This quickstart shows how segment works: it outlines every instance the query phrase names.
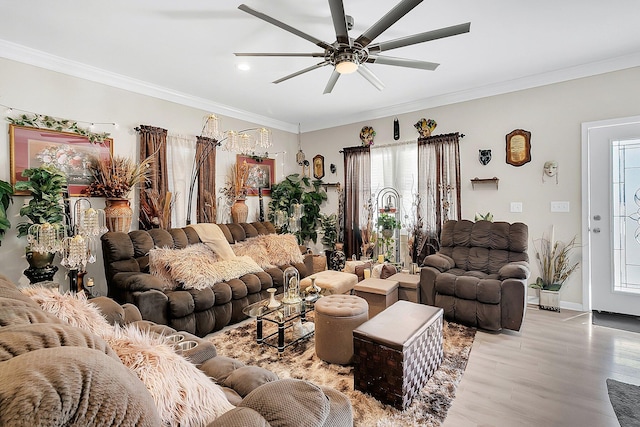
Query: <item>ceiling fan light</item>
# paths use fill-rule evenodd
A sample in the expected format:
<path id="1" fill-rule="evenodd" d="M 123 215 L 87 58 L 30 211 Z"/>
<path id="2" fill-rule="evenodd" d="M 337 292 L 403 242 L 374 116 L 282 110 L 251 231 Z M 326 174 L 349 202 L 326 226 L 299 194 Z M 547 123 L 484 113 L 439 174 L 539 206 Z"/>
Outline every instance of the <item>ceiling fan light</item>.
<path id="1" fill-rule="evenodd" d="M 355 72 L 358 68 L 358 64 L 355 62 L 351 62 L 353 61 L 345 60 L 347 61 L 338 62 L 335 67 L 336 71 L 341 74 L 349 74 Z"/>

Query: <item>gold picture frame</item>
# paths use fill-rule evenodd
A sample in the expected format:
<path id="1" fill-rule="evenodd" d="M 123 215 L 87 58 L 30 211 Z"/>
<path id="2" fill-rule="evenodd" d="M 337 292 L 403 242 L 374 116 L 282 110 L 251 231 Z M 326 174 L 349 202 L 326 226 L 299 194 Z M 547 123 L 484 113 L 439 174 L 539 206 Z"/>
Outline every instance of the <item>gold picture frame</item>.
<path id="1" fill-rule="evenodd" d="M 314 178 L 318 179 L 322 179 L 325 175 L 324 164 L 324 158 L 323 156 L 318 154 L 318 155 L 314 156 L 313 161 L 313 174 Z"/>
<path id="2" fill-rule="evenodd" d="M 519 167 L 531 161 L 531 132 L 521 129 L 517 129 L 506 135 L 506 163 Z"/>
<path id="3" fill-rule="evenodd" d="M 85 136 L 74 133 L 9 124 L 10 146 L 10 176 L 12 185 L 19 181 L 27 180 L 21 173 L 26 169 L 47 165 L 52 165 L 61 170 L 66 176 L 69 195 L 74 197 L 82 195 L 82 190 L 86 188 L 94 179 L 89 167 L 90 163 L 98 159 L 107 160 L 112 156 L 113 141 L 110 137 L 99 143 L 93 143 Z M 25 191 L 16 191 L 15 195 L 30 195 Z"/>

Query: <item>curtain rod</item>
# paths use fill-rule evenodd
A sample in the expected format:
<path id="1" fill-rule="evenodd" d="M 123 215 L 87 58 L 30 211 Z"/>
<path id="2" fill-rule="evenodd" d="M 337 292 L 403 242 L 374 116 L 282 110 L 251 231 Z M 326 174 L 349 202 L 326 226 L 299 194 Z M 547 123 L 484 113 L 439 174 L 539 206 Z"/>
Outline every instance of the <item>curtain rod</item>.
<path id="1" fill-rule="evenodd" d="M 417 140 L 407 140 L 409 141 L 405 141 L 397 143 L 392 143 L 375 146 L 370 147 L 370 149 L 383 148 L 401 145 L 405 145 L 415 143 L 417 143 Z M 461 138 L 465 138 L 465 134 L 459 134 L 460 139 Z M 339 150 L 339 153 L 344 153 L 344 150 Z M 440 136 L 438 135 L 433 135 L 436 136 Z"/>

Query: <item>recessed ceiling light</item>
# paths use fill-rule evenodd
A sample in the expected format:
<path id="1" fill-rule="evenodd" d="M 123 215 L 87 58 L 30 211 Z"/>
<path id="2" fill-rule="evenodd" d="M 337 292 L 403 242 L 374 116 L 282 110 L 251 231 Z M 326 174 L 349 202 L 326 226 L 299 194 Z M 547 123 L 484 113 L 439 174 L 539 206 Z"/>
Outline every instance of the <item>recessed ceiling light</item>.
<path id="1" fill-rule="evenodd" d="M 250 70 L 250 65 L 246 63 L 241 63 L 237 64 L 237 69 L 241 71 L 246 71 Z"/>

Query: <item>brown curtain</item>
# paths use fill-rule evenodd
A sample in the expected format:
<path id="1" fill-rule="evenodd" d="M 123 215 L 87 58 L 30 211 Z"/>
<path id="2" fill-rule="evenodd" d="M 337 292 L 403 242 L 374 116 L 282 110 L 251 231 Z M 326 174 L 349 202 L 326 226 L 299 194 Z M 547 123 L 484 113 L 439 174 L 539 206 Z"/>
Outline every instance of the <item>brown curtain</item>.
<path id="1" fill-rule="evenodd" d="M 459 133 L 452 133 L 418 139 L 418 192 L 420 199 L 419 220 L 423 225 L 422 232 L 418 244 L 418 263 L 426 256 L 439 248 L 438 241 L 443 223 L 450 219 L 461 219 L 460 186 L 460 178 Z"/>
<path id="2" fill-rule="evenodd" d="M 139 229 L 148 229 L 157 227 L 166 228 L 171 228 L 170 217 L 166 215 L 164 202 L 171 198 L 168 194 L 167 151 L 166 140 L 167 142 L 167 130 L 162 128 L 145 125 L 141 125 L 138 129 L 140 137 L 140 161 L 152 156 L 153 160 L 148 181 L 145 185 L 141 187 L 140 196 L 140 202 Z"/>
<path id="3" fill-rule="evenodd" d="M 361 244 L 360 230 L 362 226 L 366 225 L 368 212 L 364 207 L 370 202 L 371 196 L 371 170 L 370 147 L 349 147 L 344 149 L 344 167 L 345 175 L 344 206 L 344 252 L 349 259 L 354 253 L 359 255 Z"/>
<path id="4" fill-rule="evenodd" d="M 197 172 L 198 176 L 197 212 L 196 219 L 198 223 L 216 223 L 216 196 L 215 192 L 216 184 L 215 173 L 217 140 L 208 137 L 198 136 L 197 139 L 195 159 L 199 168 Z"/>

